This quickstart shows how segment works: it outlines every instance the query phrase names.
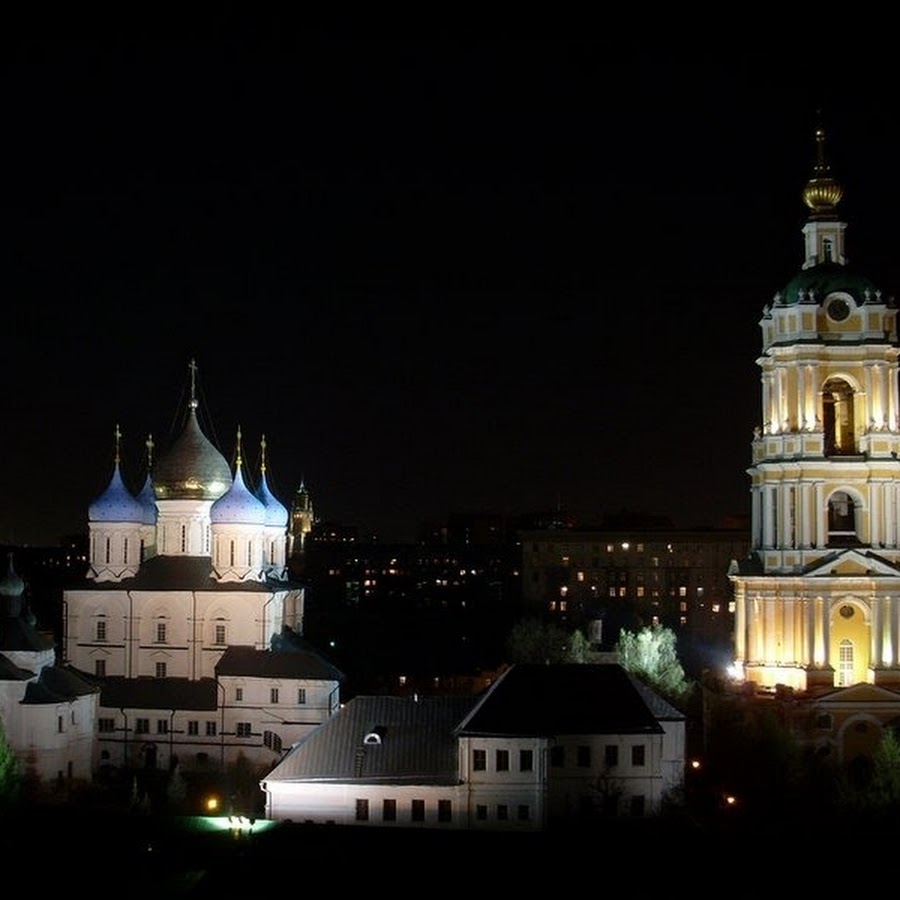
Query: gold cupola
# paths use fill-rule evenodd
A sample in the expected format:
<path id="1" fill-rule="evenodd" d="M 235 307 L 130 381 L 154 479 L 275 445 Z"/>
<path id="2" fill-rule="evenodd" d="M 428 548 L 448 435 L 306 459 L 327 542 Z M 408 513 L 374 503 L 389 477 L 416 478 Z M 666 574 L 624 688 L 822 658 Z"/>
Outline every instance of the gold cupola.
<path id="1" fill-rule="evenodd" d="M 831 170 L 826 160 L 824 147 L 825 135 L 824 129 L 820 125 L 816 130 L 816 162 L 813 176 L 807 183 L 803 192 L 803 200 L 812 211 L 811 219 L 834 218 L 837 214 L 836 208 L 843 195 L 843 188 L 831 175 Z"/>

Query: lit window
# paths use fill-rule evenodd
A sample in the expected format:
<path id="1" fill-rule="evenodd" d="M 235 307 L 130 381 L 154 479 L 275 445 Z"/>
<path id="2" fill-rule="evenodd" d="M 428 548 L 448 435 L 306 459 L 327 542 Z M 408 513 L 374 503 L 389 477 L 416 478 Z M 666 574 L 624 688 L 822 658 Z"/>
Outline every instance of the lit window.
<path id="1" fill-rule="evenodd" d="M 567 596 L 568 588 L 569 587 L 564 585 L 560 587 L 560 596 L 563 597 Z"/>
<path id="2" fill-rule="evenodd" d="M 566 612 L 567 608 L 567 601 L 561 600 L 559 604 L 559 611 L 562 612 Z"/>
<path id="3" fill-rule="evenodd" d="M 719 603 L 713 603 L 711 607 L 712 612 L 716 614 L 718 614 L 721 610 L 721 608 Z"/>
<path id="4" fill-rule="evenodd" d="M 627 542 L 623 542 L 621 545 L 622 550 L 626 551 L 630 549 L 630 544 Z"/>
<path id="5" fill-rule="evenodd" d="M 585 573 L 582 571 L 578 571 L 576 575 L 576 580 L 579 582 L 584 582 L 585 580 Z"/>
<path id="6" fill-rule="evenodd" d="M 638 586 L 636 589 L 636 595 L 639 599 L 644 597 L 645 590 L 643 586 Z"/>
<path id="7" fill-rule="evenodd" d="M 678 596 L 683 597 L 687 596 L 687 587 L 685 586 L 679 586 L 678 591 Z"/>
<path id="8" fill-rule="evenodd" d="M 627 588 L 623 586 L 618 588 L 618 596 L 621 597 L 626 597 L 627 595 Z"/>

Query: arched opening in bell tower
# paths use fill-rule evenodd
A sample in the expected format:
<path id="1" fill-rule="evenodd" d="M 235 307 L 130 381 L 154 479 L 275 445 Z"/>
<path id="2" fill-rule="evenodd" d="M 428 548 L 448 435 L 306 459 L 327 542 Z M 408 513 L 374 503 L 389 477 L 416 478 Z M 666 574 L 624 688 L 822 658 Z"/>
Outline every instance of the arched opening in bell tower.
<path id="1" fill-rule="evenodd" d="M 823 387 L 822 398 L 825 456 L 853 454 L 857 453 L 854 423 L 854 388 L 845 380 L 837 377 L 828 379 Z"/>
<path id="2" fill-rule="evenodd" d="M 859 543 L 856 525 L 856 510 L 853 497 L 845 491 L 836 491 L 828 498 L 827 521 L 828 530 L 827 539 L 828 546 L 851 546 Z"/>

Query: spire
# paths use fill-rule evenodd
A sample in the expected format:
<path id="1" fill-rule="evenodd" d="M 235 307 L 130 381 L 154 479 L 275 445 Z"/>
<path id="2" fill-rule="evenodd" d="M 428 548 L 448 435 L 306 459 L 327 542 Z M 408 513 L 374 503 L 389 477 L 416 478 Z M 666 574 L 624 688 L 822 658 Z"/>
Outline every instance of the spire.
<path id="1" fill-rule="evenodd" d="M 121 460 L 121 456 L 120 452 L 121 448 L 121 440 L 122 434 L 120 428 L 117 422 L 115 429 L 114 438 L 115 436 L 115 449 L 114 462 L 117 469 L 119 467 Z"/>
<path id="2" fill-rule="evenodd" d="M 831 176 L 831 169 L 825 154 L 825 131 L 821 123 L 821 113 L 819 113 L 820 122 L 815 131 L 816 147 L 816 161 L 814 167 L 813 176 L 807 183 L 803 192 L 803 199 L 807 206 L 812 210 L 811 219 L 834 219 L 837 215 L 837 206 L 843 195 L 843 187 Z"/>
<path id="3" fill-rule="evenodd" d="M 240 426 L 238 426 L 237 431 L 236 454 L 236 468 L 241 470 L 242 464 L 242 450 L 241 441 L 242 435 Z"/>
<path id="4" fill-rule="evenodd" d="M 195 361 L 192 357 L 189 366 L 191 377 L 191 393 L 190 406 L 191 410 L 196 411 L 198 404 L 196 396 L 196 380 L 197 366 Z"/>
<path id="5" fill-rule="evenodd" d="M 149 434 L 145 444 L 147 451 L 147 469 L 149 473 L 152 469 L 152 458 L 154 446 L 152 434 Z"/>
<path id="6" fill-rule="evenodd" d="M 260 470 L 263 477 L 265 476 L 266 470 L 266 439 L 264 433 L 261 438 L 261 461 Z"/>

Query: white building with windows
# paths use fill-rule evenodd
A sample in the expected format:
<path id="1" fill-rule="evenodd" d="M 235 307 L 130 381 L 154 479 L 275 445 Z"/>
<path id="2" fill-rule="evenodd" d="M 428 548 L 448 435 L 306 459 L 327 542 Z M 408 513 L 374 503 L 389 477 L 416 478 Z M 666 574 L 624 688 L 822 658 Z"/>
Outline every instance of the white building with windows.
<path id="1" fill-rule="evenodd" d="M 261 781 L 269 819 L 304 823 L 485 830 L 538 831 L 577 819 L 593 820 L 619 816 L 655 816 L 684 783 L 686 717 L 619 666 L 613 663 L 592 665 L 514 665 L 478 698 L 358 696 L 303 740 Z"/>
<path id="2" fill-rule="evenodd" d="M 63 653 L 66 663 L 92 680 L 100 689 L 93 768 L 224 767 L 242 758 L 263 770 L 277 763 L 287 749 L 337 710 L 342 674 L 302 639 L 304 588 L 290 581 L 286 564 L 288 512 L 272 493 L 267 482 L 263 437 L 261 470 L 254 488 L 245 476 L 240 429 L 237 433 L 234 470 L 200 427 L 195 368 L 192 362 L 190 400 L 180 434 L 154 465 L 150 458 L 143 491 L 131 494 L 120 471 L 120 435 L 117 428 L 114 470 L 107 488 L 89 507 L 90 567 L 85 581 L 64 591 Z"/>

